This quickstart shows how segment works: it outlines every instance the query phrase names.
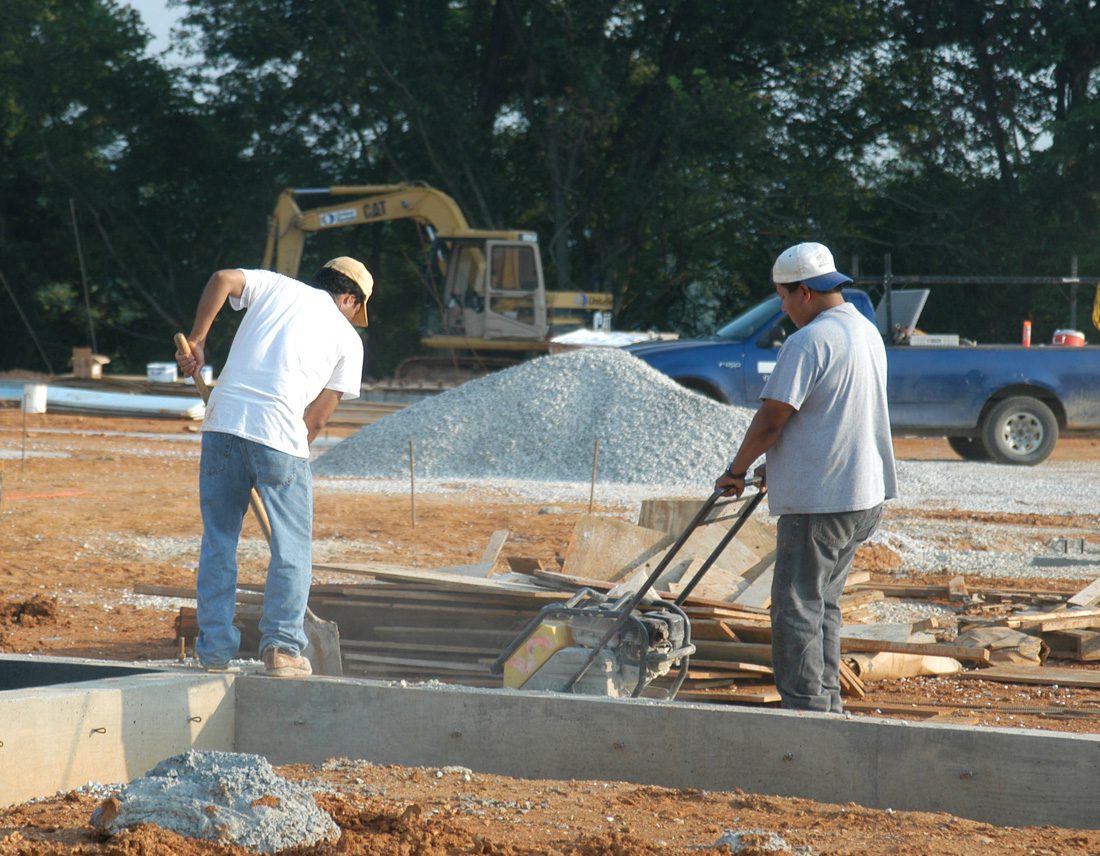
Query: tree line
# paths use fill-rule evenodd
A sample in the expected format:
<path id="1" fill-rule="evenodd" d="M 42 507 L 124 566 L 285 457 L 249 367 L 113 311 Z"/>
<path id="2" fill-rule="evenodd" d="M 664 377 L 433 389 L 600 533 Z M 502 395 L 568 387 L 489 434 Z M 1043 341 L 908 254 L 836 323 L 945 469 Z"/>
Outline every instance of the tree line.
<path id="1" fill-rule="evenodd" d="M 1099 275 L 1100 162 L 1096 73 L 1100 60 L 1100 8 L 1087 0 L 970 3 L 927 0 L 356 0 L 181 0 L 182 20 L 171 57 L 147 56 L 149 37 L 135 11 L 113 0 L 5 0 L 0 18 L 0 368 L 65 372 L 72 347 L 90 345 L 112 359 L 111 371 L 142 371 L 147 361 L 170 359 L 172 333 L 188 328 L 200 288 L 214 268 L 260 265 L 268 216 L 283 187 L 424 181 L 454 196 L 475 227 L 531 229 L 539 233 L 550 287 L 613 292 L 616 328 L 708 333 L 769 290 L 773 256 L 790 243 L 811 238 L 831 245 L 840 267 L 881 275 L 888 253 L 895 274 L 1040 276 Z M 378 277 L 368 336 L 368 373 L 382 377 L 420 345 L 422 239 L 409 224 L 399 222 L 319 235 L 307 243 L 303 274 L 338 252 L 362 257 Z M 1075 315 L 1080 330 L 1088 326 L 1093 292 L 1069 287 L 945 286 L 934 293 L 924 316 L 933 329 L 985 341 L 1015 341 L 1026 317 L 1041 342 Z M 233 325 L 216 326 L 215 352 Z"/>

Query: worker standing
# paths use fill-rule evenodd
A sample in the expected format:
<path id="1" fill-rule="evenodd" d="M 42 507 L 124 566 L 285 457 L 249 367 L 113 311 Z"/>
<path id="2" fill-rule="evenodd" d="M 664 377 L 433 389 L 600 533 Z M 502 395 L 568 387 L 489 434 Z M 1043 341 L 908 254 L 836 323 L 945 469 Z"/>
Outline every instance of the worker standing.
<path id="1" fill-rule="evenodd" d="M 771 606 L 773 668 L 783 708 L 842 713 L 839 679 L 841 614 L 839 601 L 857 547 L 874 533 L 880 521 L 884 501 L 898 495 L 886 392 L 886 352 L 878 329 L 843 297 L 841 287 L 853 280 L 837 271 L 831 253 L 824 245 L 810 242 L 791 246 L 776 259 L 771 276 L 784 310 L 798 329 L 785 341 L 761 394 L 762 402 L 728 468 L 714 486 L 740 497 L 749 467 L 766 452 L 766 463 L 755 470 L 767 486 L 770 513 L 779 518 Z"/>
<path id="2" fill-rule="evenodd" d="M 202 291 L 189 339 L 191 354 L 176 352 L 177 363 L 185 376 L 194 376 L 205 365 L 205 344 L 213 322 L 227 300 L 234 310 L 247 310 L 234 337 L 226 363 L 209 398 L 203 426 L 199 490 L 203 528 L 197 582 L 198 636 L 194 650 L 204 669 L 225 669 L 239 651 L 240 634 L 235 625 L 238 541 L 253 488 L 259 493 L 271 525 L 270 555 L 260 624 L 260 650 L 266 674 L 278 677 L 311 675 L 311 662 L 301 654 L 307 643 L 303 627 L 311 579 L 313 498 L 308 449 L 342 399 L 359 397 L 362 382 L 363 344 L 353 325 L 367 326 L 366 303 L 373 291 L 373 278 L 364 265 L 350 257 L 339 257 L 322 266 L 309 285 L 271 271 L 232 269 L 215 271 Z"/>

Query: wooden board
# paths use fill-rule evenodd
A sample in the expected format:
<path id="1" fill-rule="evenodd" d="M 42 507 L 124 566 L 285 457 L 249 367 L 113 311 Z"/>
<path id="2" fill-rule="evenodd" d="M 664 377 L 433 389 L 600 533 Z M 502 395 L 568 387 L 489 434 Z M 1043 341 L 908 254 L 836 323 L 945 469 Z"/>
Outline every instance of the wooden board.
<path id="1" fill-rule="evenodd" d="M 683 700 L 721 704 L 733 703 L 738 704 L 777 704 L 781 701 L 781 697 L 773 685 L 753 685 L 729 690 L 681 690 L 677 695 L 677 700 Z"/>
<path id="2" fill-rule="evenodd" d="M 1092 606 L 1100 602 L 1100 578 L 1097 579 L 1068 599 L 1068 605 L 1084 607 Z"/>
<path id="3" fill-rule="evenodd" d="M 1100 689 L 1100 671 L 1059 667 L 1032 667 L 1005 664 L 995 666 L 975 672 L 964 672 L 954 675 L 956 679 L 976 679 L 1012 683 L 1038 684 Z"/>
<path id="4" fill-rule="evenodd" d="M 564 554 L 563 574 L 607 581 L 617 581 L 629 570 L 644 562 L 671 543 L 673 539 L 668 533 L 636 526 L 622 521 L 590 515 L 582 515 L 577 521 Z"/>
<path id="5" fill-rule="evenodd" d="M 699 499 L 671 497 L 642 500 L 637 525 L 678 536 L 688 527 L 704 501 Z M 751 517 L 744 524 L 734 540 L 756 554 L 757 558 L 762 558 L 775 548 L 775 528 Z M 711 521 L 705 526 L 724 532 L 732 525 L 737 516 L 740 506 L 732 505 L 727 507 L 720 507 L 711 512 Z"/>
<path id="6" fill-rule="evenodd" d="M 885 651 L 949 657 L 968 662 L 989 663 L 989 653 L 987 649 L 945 645 L 936 643 L 929 644 L 896 642 L 871 639 L 841 638 L 841 650 L 845 653 L 863 652 L 872 653 Z"/>
<path id="7" fill-rule="evenodd" d="M 534 598 L 553 600 L 560 597 L 556 593 L 543 591 L 533 586 L 526 586 L 492 580 L 434 571 L 430 569 L 415 569 L 371 563 L 365 564 L 313 564 L 314 570 L 364 575 L 386 580 L 398 580 L 429 585 L 441 589 L 475 589 L 487 591 L 515 592 L 527 594 Z"/>
<path id="8" fill-rule="evenodd" d="M 770 607 L 771 599 L 771 590 L 774 573 L 774 562 L 775 556 L 774 551 L 761 565 L 755 577 L 746 589 L 733 599 L 734 604 L 763 610 Z"/>
<path id="9" fill-rule="evenodd" d="M 721 662 L 754 663 L 771 667 L 771 644 L 753 644 L 737 642 L 695 640 L 697 650 L 693 663 Z"/>
<path id="10" fill-rule="evenodd" d="M 1072 629 L 1044 633 L 1042 637 L 1050 649 L 1050 657 L 1056 659 L 1067 659 L 1088 662 L 1100 660 L 1100 632 L 1081 629 Z"/>

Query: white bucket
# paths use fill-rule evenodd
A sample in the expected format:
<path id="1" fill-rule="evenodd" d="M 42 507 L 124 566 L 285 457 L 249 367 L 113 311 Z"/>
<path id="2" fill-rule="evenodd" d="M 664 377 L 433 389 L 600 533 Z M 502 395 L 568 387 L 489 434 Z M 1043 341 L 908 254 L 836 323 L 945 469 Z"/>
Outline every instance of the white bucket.
<path id="1" fill-rule="evenodd" d="M 174 383 L 177 379 L 177 363 L 160 362 L 147 364 L 147 381 L 151 382 Z"/>
<path id="2" fill-rule="evenodd" d="M 47 408 L 47 385 L 43 384 L 24 384 L 23 389 L 22 407 L 24 413 L 33 414 L 41 414 L 46 412 Z"/>

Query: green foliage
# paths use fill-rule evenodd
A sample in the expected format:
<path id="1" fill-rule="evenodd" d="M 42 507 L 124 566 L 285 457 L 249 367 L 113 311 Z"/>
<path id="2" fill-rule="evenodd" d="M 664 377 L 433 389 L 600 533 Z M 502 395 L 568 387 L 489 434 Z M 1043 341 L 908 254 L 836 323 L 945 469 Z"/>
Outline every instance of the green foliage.
<path id="1" fill-rule="evenodd" d="M 475 227 L 532 229 L 539 232 L 550 286 L 614 293 L 616 327 L 705 332 L 770 290 L 768 272 L 776 252 L 799 239 L 829 243 L 842 267 L 858 255 L 863 273 L 880 272 L 890 252 L 894 273 L 1062 275 L 1076 255 L 1082 274 L 1100 274 L 1100 104 L 1094 77 L 1100 61 L 1100 8 L 1078 3 L 935 4 L 920 0 L 676 0 L 670 3 L 612 0 L 234 0 L 185 0 L 187 66 L 172 68 L 144 55 L 148 37 L 135 13 L 114 0 L 9 0 L 0 7 L 0 321 L 0 368 L 43 368 L 40 348 L 62 370 L 72 347 L 94 340 L 116 371 L 142 371 L 144 362 L 169 358 L 172 333 L 189 328 L 200 288 L 213 269 L 260 263 L 267 217 L 281 188 L 423 180 L 455 197 Z M 424 235 L 406 222 L 311 236 L 301 276 L 334 254 L 356 254 L 377 274 L 368 341 L 368 374 L 383 376 L 418 349 L 424 302 Z M 965 299 L 937 295 L 928 305 L 928 322 L 981 339 L 1015 339 L 1023 316 L 1044 327 L 1068 324 L 1067 289 L 983 289 Z M 228 311 L 211 333 L 214 361 L 223 359 L 238 318 Z M 1078 326 L 1084 326 L 1090 296 L 1081 290 Z"/>

